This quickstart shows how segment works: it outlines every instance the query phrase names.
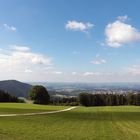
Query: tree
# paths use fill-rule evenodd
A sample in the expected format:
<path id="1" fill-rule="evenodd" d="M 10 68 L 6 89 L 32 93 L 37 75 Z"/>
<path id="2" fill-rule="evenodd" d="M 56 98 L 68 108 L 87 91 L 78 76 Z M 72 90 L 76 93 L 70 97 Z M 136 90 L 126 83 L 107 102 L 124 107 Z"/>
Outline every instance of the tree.
<path id="1" fill-rule="evenodd" d="M 50 100 L 50 97 L 47 90 L 46 89 L 46 88 L 40 85 L 35 85 L 37 86 L 33 86 L 32 88 L 29 92 L 30 99 L 34 101 L 35 104 L 48 104 Z"/>
<path id="2" fill-rule="evenodd" d="M 140 106 L 140 93 L 139 93 L 135 95 L 135 99 L 136 101 L 135 105 L 136 105 Z"/>
<path id="3" fill-rule="evenodd" d="M 13 96 L 12 96 L 8 93 L 4 91 L 0 90 L 0 102 L 19 102 L 19 99 L 17 97 Z"/>
<path id="4" fill-rule="evenodd" d="M 91 106 L 90 97 L 89 98 L 90 94 L 86 93 L 80 93 L 79 96 L 79 101 L 81 105 L 86 106 Z"/>
<path id="5" fill-rule="evenodd" d="M 127 97 L 128 105 L 135 105 L 135 95 L 132 93 L 128 93 Z"/>

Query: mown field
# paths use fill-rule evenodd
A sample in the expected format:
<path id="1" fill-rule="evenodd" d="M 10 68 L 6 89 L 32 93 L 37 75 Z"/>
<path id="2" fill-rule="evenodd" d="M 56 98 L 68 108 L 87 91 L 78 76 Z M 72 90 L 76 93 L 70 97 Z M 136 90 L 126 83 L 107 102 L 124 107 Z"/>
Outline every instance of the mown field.
<path id="1" fill-rule="evenodd" d="M 136 106 L 121 106 L 117 107 L 79 107 L 73 110 L 56 114 L 30 116 L 4 117 L 0 117 L 0 140 L 140 140 L 140 107 Z M 12 112 L 20 112 L 27 110 L 28 112 L 32 112 L 42 110 L 55 110 L 63 109 L 66 107 L 45 106 L 33 105 L 19 104 L 15 104 L 8 106 L 8 103 L 4 108 L 4 104 L 0 104 L 0 114 L 4 113 L 4 109 L 6 109 L 6 113 L 12 109 Z M 14 110 L 15 107 L 15 111 Z M 18 107 L 18 111 L 17 110 Z"/>
<path id="2" fill-rule="evenodd" d="M 22 103 L 0 103 L 0 114 L 11 114 L 16 113 L 20 114 L 25 113 L 40 112 L 52 111 L 65 109 L 69 107 L 63 106 L 59 106 L 43 105 L 28 104 Z"/>

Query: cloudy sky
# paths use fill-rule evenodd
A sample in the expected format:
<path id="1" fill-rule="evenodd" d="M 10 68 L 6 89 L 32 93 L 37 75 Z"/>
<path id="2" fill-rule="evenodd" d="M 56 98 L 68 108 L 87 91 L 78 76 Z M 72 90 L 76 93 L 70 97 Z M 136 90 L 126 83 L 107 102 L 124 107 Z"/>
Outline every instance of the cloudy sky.
<path id="1" fill-rule="evenodd" d="M 139 18 L 140 8 L 140 0 L 70 0 L 0 0 L 0 80 L 13 79 L 29 82 L 33 81 L 62 82 L 140 82 L 140 22 Z"/>

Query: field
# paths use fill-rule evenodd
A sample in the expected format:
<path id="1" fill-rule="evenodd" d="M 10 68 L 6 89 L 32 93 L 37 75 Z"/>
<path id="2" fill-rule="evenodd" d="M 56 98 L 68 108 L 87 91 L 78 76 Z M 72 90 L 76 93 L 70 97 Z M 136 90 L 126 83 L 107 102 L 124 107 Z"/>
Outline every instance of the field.
<path id="1" fill-rule="evenodd" d="M 140 107 L 136 106 L 121 106 L 117 107 L 79 107 L 71 111 L 54 114 L 42 115 L 28 116 L 6 117 L 0 117 L 0 140 L 140 140 Z M 12 113 L 39 112 L 49 110 L 47 111 L 56 110 L 60 110 L 69 107 L 51 106 L 32 105 L 24 104 L 0 104 L 0 114 Z"/>
<path id="2" fill-rule="evenodd" d="M 69 107 L 63 106 L 54 106 L 46 105 L 48 106 L 44 105 L 37 105 L 33 104 L 17 103 L 0 103 L 0 114 L 11 114 L 16 113 L 20 114 L 25 113 L 40 112 L 52 111 L 65 109 Z"/>

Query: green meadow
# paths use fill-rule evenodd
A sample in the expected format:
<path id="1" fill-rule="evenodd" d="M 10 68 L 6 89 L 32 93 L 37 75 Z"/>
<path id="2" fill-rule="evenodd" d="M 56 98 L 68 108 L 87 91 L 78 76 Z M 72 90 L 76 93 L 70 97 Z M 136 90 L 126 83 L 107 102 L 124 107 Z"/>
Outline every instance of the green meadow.
<path id="1" fill-rule="evenodd" d="M 41 112 L 51 111 L 60 110 L 68 108 L 69 107 L 63 106 L 59 106 L 43 105 L 32 104 L 18 103 L 0 103 L 0 114 L 17 114 L 15 113 L 19 114 L 26 113 Z"/>
<path id="2" fill-rule="evenodd" d="M 108 106 L 106 107 L 78 107 L 75 109 L 70 111 L 52 114 L 29 116 L 4 117 L 0 117 L 0 140 L 140 140 L 140 106 L 117 106 L 112 107 Z M 26 104 L 0 103 L 0 114 L 20 113 L 33 112 L 41 112 L 46 111 L 61 110 L 70 107 L 58 106 L 48 106 L 40 105 Z"/>

